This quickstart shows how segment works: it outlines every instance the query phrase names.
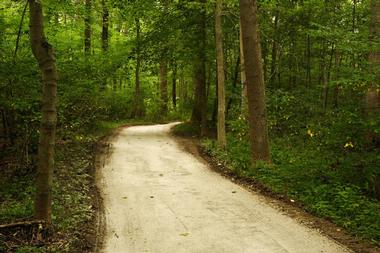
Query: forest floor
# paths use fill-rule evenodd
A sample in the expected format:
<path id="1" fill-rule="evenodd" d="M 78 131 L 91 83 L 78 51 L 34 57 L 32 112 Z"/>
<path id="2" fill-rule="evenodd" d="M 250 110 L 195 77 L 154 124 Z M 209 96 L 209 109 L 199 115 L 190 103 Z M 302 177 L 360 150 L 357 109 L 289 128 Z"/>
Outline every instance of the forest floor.
<path id="1" fill-rule="evenodd" d="M 101 165 L 97 173 L 97 183 L 103 199 L 104 213 L 99 221 L 104 230 L 104 236 L 101 247 L 102 252 L 247 252 L 325 252 L 351 252 L 350 250 L 306 225 L 303 218 L 287 214 L 275 199 L 270 199 L 257 192 L 253 192 L 213 171 L 201 157 L 190 153 L 178 140 L 170 135 L 170 129 L 175 123 L 163 125 L 141 126 L 122 128 L 111 138 L 108 155 L 102 155 Z"/>

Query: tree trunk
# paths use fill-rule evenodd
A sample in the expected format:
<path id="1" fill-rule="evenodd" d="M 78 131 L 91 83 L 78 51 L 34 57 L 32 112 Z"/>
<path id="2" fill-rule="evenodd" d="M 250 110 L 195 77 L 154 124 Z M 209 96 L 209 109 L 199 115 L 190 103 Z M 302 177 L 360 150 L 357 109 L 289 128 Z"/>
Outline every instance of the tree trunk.
<path id="1" fill-rule="evenodd" d="M 195 92 L 194 104 L 191 121 L 196 124 L 200 125 L 201 129 L 201 136 L 205 136 L 207 128 L 207 107 L 206 84 L 206 21 L 206 0 L 199 0 L 199 2 L 202 6 L 200 13 L 197 19 L 197 37 L 198 45 L 196 54 L 196 58 L 194 64 L 194 75 L 195 83 L 196 87 Z"/>
<path id="2" fill-rule="evenodd" d="M 179 77 L 179 98 L 180 106 L 182 107 L 184 105 L 185 101 L 185 84 L 184 75 L 183 71 L 181 71 Z"/>
<path id="3" fill-rule="evenodd" d="M 240 14 L 243 42 L 243 47 L 246 77 L 248 96 L 248 102 L 249 120 L 252 154 L 252 161 L 254 166 L 259 161 L 271 162 L 267 126 L 265 95 L 265 85 L 263 75 L 260 40 L 259 35 L 260 34 L 257 13 L 257 4 L 256 0 L 240 0 Z"/>
<path id="4" fill-rule="evenodd" d="M 240 24 L 240 30 L 239 34 L 240 46 L 240 64 L 241 84 L 242 88 L 241 101 L 241 114 L 246 114 L 247 110 L 247 90 L 246 81 L 245 64 L 244 59 L 243 44 L 243 40 L 241 28 L 241 21 Z"/>
<path id="5" fill-rule="evenodd" d="M 42 99 L 42 114 L 40 132 L 38 151 L 38 163 L 36 179 L 35 218 L 46 221 L 49 225 L 51 223 L 52 189 L 52 182 L 54 162 L 54 153 L 55 137 L 57 117 L 56 103 L 57 97 L 57 82 L 58 76 L 56 66 L 56 62 L 53 48 L 46 39 L 44 32 L 42 7 L 40 1 L 34 0 L 29 0 L 30 12 L 30 37 L 32 50 L 42 73 L 43 92 Z"/>
<path id="6" fill-rule="evenodd" d="M 340 52 L 336 52 L 335 57 L 335 64 L 336 68 L 335 75 L 335 79 L 336 81 L 339 80 L 340 76 L 340 69 L 341 65 L 342 57 Z M 334 88 L 333 95 L 333 108 L 336 109 L 338 108 L 339 98 L 339 93 L 340 85 L 338 84 L 336 84 Z"/>
<path id="7" fill-rule="evenodd" d="M 132 118 L 140 118 L 144 116 L 144 106 L 141 94 L 140 79 L 140 67 L 141 63 L 140 48 L 140 21 L 137 17 L 135 20 L 136 26 L 136 59 L 135 80 L 135 93 L 133 106 L 132 113 Z"/>
<path id="8" fill-rule="evenodd" d="M 240 55 L 239 55 L 236 60 L 236 63 L 233 71 L 233 75 L 230 76 L 233 76 L 232 83 L 232 91 L 234 94 L 237 88 L 238 80 L 238 79 L 240 63 Z M 226 117 L 228 117 L 229 113 L 233 103 L 234 99 L 231 95 L 228 100 L 226 110 Z"/>
<path id="9" fill-rule="evenodd" d="M 167 64 L 166 60 L 162 59 L 161 58 L 160 65 L 160 108 L 161 116 L 166 116 L 168 111 L 168 97 L 167 70 Z"/>
<path id="10" fill-rule="evenodd" d="M 368 119 L 378 119 L 380 112 L 380 95 L 378 87 L 378 83 L 380 80 L 380 76 L 379 72 L 380 68 L 380 51 L 379 47 L 380 27 L 380 0 L 371 0 L 371 14 L 370 37 L 370 41 L 373 42 L 372 49 L 369 55 L 369 63 L 375 77 L 374 81 L 368 89 L 366 94 L 365 101 L 365 108 L 366 114 Z M 380 145 L 380 135 L 371 130 L 367 135 L 367 141 L 372 145 Z M 376 196 L 380 200 L 380 174 L 374 174 L 374 186 L 373 188 Z"/>
<path id="11" fill-rule="evenodd" d="M 307 62 L 306 79 L 307 79 L 306 83 L 306 87 L 309 88 L 310 88 L 311 84 L 311 40 L 310 35 L 307 35 Z"/>
<path id="12" fill-rule="evenodd" d="M 172 101 L 174 109 L 177 107 L 177 66 L 175 62 L 175 60 L 173 64 L 173 68 L 172 85 Z"/>
<path id="13" fill-rule="evenodd" d="M 218 110 L 217 133 L 217 138 L 219 146 L 223 149 L 227 148 L 226 147 L 226 143 L 225 122 L 225 86 L 224 63 L 223 41 L 222 22 L 222 0 L 217 0 L 216 4 L 215 23 L 216 50 L 217 58 L 217 69 L 218 89 L 217 87 L 218 93 Z"/>
<path id="14" fill-rule="evenodd" d="M 106 4 L 105 0 L 102 0 L 102 39 L 102 49 L 105 53 L 106 52 L 108 51 L 109 41 L 108 43 L 109 37 L 109 30 L 108 32 L 109 26 L 109 13 L 108 8 Z"/>
<path id="15" fill-rule="evenodd" d="M 329 94 L 330 90 L 329 85 L 330 85 L 331 77 L 331 73 L 332 63 L 334 55 L 335 49 L 335 45 L 336 44 L 332 43 L 331 48 L 329 62 L 327 69 L 324 63 L 323 89 L 323 109 L 325 113 L 327 111 Z"/>
<path id="16" fill-rule="evenodd" d="M 380 36 L 380 0 L 371 0 L 371 14 L 370 37 L 370 41 L 373 43 L 371 51 L 368 58 L 371 71 L 374 75 L 374 82 L 370 86 L 367 91 L 365 101 L 365 110 L 368 118 L 370 119 L 378 117 L 380 110 L 380 97 L 379 90 L 376 88 L 380 79 L 379 68 L 380 70 L 380 51 L 378 45 L 378 40 Z M 367 135 L 369 143 L 380 141 L 380 135 L 372 132 Z"/>
<path id="17" fill-rule="evenodd" d="M 84 36 L 84 46 L 85 54 L 87 54 L 87 55 L 91 53 L 91 18 L 92 4 L 92 0 L 85 0 L 85 16 L 84 21 L 85 25 Z"/>
<path id="18" fill-rule="evenodd" d="M 8 123 L 7 121 L 6 110 L 2 108 L 0 108 L 1 115 L 1 119 L 0 119 L 2 124 L 1 129 L 2 130 L 0 133 L 0 152 L 3 147 L 8 145 L 10 142 L 10 137 L 8 129 Z M 2 139 L 4 140 L 1 140 Z"/>
<path id="19" fill-rule="evenodd" d="M 279 20 L 279 12 L 277 8 L 275 12 L 274 23 L 274 33 L 275 35 L 273 39 L 272 50 L 271 57 L 271 61 L 270 80 L 270 85 L 272 85 L 272 87 L 275 87 L 276 72 L 277 56 L 278 48 L 278 44 L 277 39 L 278 41 L 277 35 L 276 37 L 277 33 Z"/>

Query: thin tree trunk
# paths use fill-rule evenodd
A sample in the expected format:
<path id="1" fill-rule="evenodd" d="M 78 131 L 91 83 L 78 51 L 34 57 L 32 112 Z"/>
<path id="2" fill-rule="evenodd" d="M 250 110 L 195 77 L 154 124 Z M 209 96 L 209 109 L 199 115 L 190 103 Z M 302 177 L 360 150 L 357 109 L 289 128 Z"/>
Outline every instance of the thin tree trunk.
<path id="1" fill-rule="evenodd" d="M 282 63 L 283 51 L 281 47 L 281 51 L 280 49 L 278 53 L 277 66 L 277 76 L 278 84 L 278 88 L 281 88 L 282 84 Z"/>
<path id="2" fill-rule="evenodd" d="M 278 47 L 277 36 L 275 36 L 273 40 L 272 48 L 271 61 L 270 79 L 270 83 L 274 88 L 274 82 L 276 78 L 276 73 L 277 55 Z M 277 35 L 278 26 L 279 18 L 279 12 L 277 9 L 275 13 L 274 26 L 274 34 Z"/>
<path id="3" fill-rule="evenodd" d="M 9 132 L 7 116 L 6 111 L 6 110 L 2 108 L 0 109 L 1 113 L 2 119 L 3 132 L 5 145 L 9 145 L 7 144 L 11 143 L 11 137 Z"/>
<path id="4" fill-rule="evenodd" d="M 140 48 L 140 21 L 137 17 L 135 20 L 136 26 L 136 59 L 135 80 L 135 93 L 133 107 L 132 114 L 132 118 L 139 118 L 143 116 L 144 116 L 144 105 L 142 100 L 140 82 L 140 67 L 141 63 Z"/>
<path id="5" fill-rule="evenodd" d="M 222 0 L 217 0 L 216 4 L 215 23 L 216 50 L 217 58 L 217 69 L 218 89 L 217 87 L 218 93 L 218 110 L 217 133 L 217 138 L 219 146 L 223 149 L 227 148 L 226 147 L 226 143 L 225 122 L 225 85 L 224 62 L 223 42 L 222 21 Z"/>
<path id="6" fill-rule="evenodd" d="M 180 71 L 179 78 L 179 106 L 181 117 L 182 117 L 184 109 L 184 106 L 186 102 L 185 97 L 185 84 L 184 75 L 183 71 Z"/>
<path id="7" fill-rule="evenodd" d="M 57 117 L 56 103 L 57 97 L 57 82 L 58 76 L 56 66 L 56 62 L 53 48 L 47 41 L 44 32 L 42 6 L 40 1 L 34 0 L 29 0 L 30 12 L 30 35 L 32 51 L 39 65 L 42 75 L 43 90 L 42 101 L 42 113 L 38 153 L 38 163 L 36 179 L 35 218 L 46 221 L 49 225 L 51 223 L 52 201 L 52 187 L 54 160 L 54 153 L 55 137 Z"/>
<path id="8" fill-rule="evenodd" d="M 336 51 L 335 58 L 335 62 L 336 70 L 335 79 L 336 81 L 339 80 L 340 76 L 340 69 L 342 58 L 341 53 L 337 52 Z M 340 85 L 338 84 L 336 84 L 333 91 L 333 108 L 336 109 L 338 108 L 339 94 Z"/>
<path id="9" fill-rule="evenodd" d="M 183 71 L 181 71 L 179 77 L 179 100 L 181 107 L 184 104 L 185 100 L 185 84 L 184 75 Z"/>
<path id="10" fill-rule="evenodd" d="M 324 97 L 325 79 L 328 79 L 324 77 L 326 70 L 326 62 L 325 58 L 326 52 L 326 44 L 325 40 L 322 40 L 321 42 L 321 46 L 322 50 L 319 50 L 319 70 L 318 85 L 322 87 L 321 92 L 320 98 L 322 102 L 322 108 L 323 110 Z"/>
<path id="11" fill-rule="evenodd" d="M 233 72 L 234 72 L 233 76 L 232 85 L 233 91 L 234 93 L 237 88 L 238 82 L 239 69 L 240 65 L 240 56 L 238 56 L 236 60 L 235 66 Z M 227 104 L 226 113 L 226 117 L 228 117 L 229 113 L 233 103 L 233 99 L 231 96 L 228 100 Z"/>
<path id="12" fill-rule="evenodd" d="M 21 20 L 19 26 L 16 42 L 15 48 L 13 56 L 13 60 L 14 64 L 16 62 L 17 54 L 19 46 L 20 39 L 22 34 L 22 29 L 26 12 L 28 5 L 29 2 L 26 2 L 22 13 Z"/>
<path id="13" fill-rule="evenodd" d="M 84 46 L 85 54 L 87 54 L 87 55 L 91 53 L 91 18 L 92 4 L 92 0 L 85 0 L 85 16 L 84 21 L 85 25 L 84 36 Z"/>
<path id="14" fill-rule="evenodd" d="M 161 58 L 159 63 L 160 73 L 160 110 L 161 116 L 166 116 L 168 112 L 168 83 L 167 79 L 168 71 L 168 65 L 167 61 L 168 57 L 168 47 L 165 43 L 160 50 L 162 51 Z M 163 3 L 163 15 L 166 16 L 168 12 L 168 8 L 169 2 L 168 0 L 164 0 Z"/>
<path id="15" fill-rule="evenodd" d="M 325 65 L 324 63 L 323 69 L 324 67 L 323 80 L 323 108 L 324 112 L 326 112 L 328 104 L 329 90 L 330 92 L 329 85 L 331 77 L 331 71 L 332 63 L 335 49 L 335 45 L 336 44 L 332 43 L 331 47 L 329 63 L 327 70 Z"/>
<path id="16" fill-rule="evenodd" d="M 198 22 L 197 27 L 197 36 L 198 46 L 196 54 L 196 58 L 194 64 L 195 83 L 196 87 L 195 92 L 195 103 L 193 109 L 191 121 L 196 124 L 199 124 L 201 128 L 201 136 L 205 136 L 207 129 L 207 106 L 206 83 L 206 20 L 206 0 L 199 0 L 199 2 L 202 6 L 200 13 L 197 19 Z"/>
<path id="17" fill-rule="evenodd" d="M 255 166 L 259 160 L 260 161 L 271 162 L 270 155 L 267 125 L 265 95 L 265 85 L 264 81 L 262 63 L 260 42 L 259 33 L 260 35 L 257 13 L 257 4 L 256 0 L 240 0 L 240 15 L 242 30 L 243 41 L 244 61 L 246 66 L 245 70 L 246 72 L 248 95 L 248 101 L 249 121 L 251 142 L 252 154 L 252 161 Z"/>
<path id="18" fill-rule="evenodd" d="M 354 34 L 356 27 L 356 14 L 357 4 L 357 0 L 353 0 L 352 2 L 353 6 L 352 11 L 352 31 Z"/>
<path id="19" fill-rule="evenodd" d="M 161 59 L 160 64 L 160 111 L 162 116 L 166 116 L 168 111 L 168 93 L 167 74 L 167 63 L 165 59 Z"/>
<path id="20" fill-rule="evenodd" d="M 172 101 L 174 109 L 177 107 L 177 66 L 175 62 L 173 64 L 173 68 L 172 85 Z"/>
<path id="21" fill-rule="evenodd" d="M 307 78 L 306 86 L 308 89 L 311 85 L 311 40 L 310 35 L 307 35 L 307 61 L 306 80 Z"/>
<path id="22" fill-rule="evenodd" d="M 298 72 L 297 65 L 296 45 L 297 39 L 297 32 L 295 31 L 293 32 L 291 32 L 290 36 L 292 40 L 291 43 L 290 53 L 289 58 L 289 74 L 288 85 L 289 89 L 290 89 L 297 86 L 297 70 Z"/>
<path id="23" fill-rule="evenodd" d="M 106 4 L 105 0 L 102 0 L 102 39 L 102 49 L 105 53 L 106 52 L 108 51 L 109 41 L 108 42 L 109 38 L 109 13 L 108 8 Z"/>

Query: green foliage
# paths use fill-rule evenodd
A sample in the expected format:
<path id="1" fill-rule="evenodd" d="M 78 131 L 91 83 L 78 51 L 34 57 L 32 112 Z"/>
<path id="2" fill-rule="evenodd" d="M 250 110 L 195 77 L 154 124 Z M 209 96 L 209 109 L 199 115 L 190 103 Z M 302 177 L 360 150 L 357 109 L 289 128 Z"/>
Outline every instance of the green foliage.
<path id="1" fill-rule="evenodd" d="M 308 203 L 310 210 L 321 216 L 330 218 L 331 219 L 338 224 L 347 229 L 354 232 L 358 236 L 371 239 L 379 245 L 380 237 L 380 222 L 379 224 L 380 214 L 378 211 L 380 208 L 380 203 L 367 198 L 363 194 L 360 188 L 354 185 L 328 184 L 321 184 L 307 190 L 301 198 L 302 202 Z"/>
<path id="2" fill-rule="evenodd" d="M 38 247 L 30 246 L 24 246 L 19 248 L 14 252 L 19 253 L 40 253 L 44 252 L 44 250 Z"/>
<path id="3" fill-rule="evenodd" d="M 367 60 L 368 53 L 378 48 L 378 40 L 369 41 L 369 1 L 335 1 L 306 0 L 302 1 L 259 1 L 259 14 L 265 77 L 269 88 L 267 92 L 268 119 L 272 148 L 273 166 L 259 164 L 253 169 L 250 164 L 249 128 L 241 112 L 241 82 L 239 60 L 239 7 L 237 1 L 225 1 L 223 22 L 228 120 L 227 150 L 220 150 L 213 140 L 204 140 L 203 144 L 206 150 L 218 158 L 240 176 L 253 177 L 265 183 L 275 191 L 301 201 L 314 213 L 330 218 L 359 236 L 379 241 L 378 201 L 374 200 L 375 178 L 380 175 L 378 146 L 367 144 L 365 137 L 368 132 L 380 133 L 379 117 L 364 117 L 363 112 L 363 96 L 369 86 L 378 88 L 377 78 L 378 68 L 369 64 Z M 94 3 L 92 11 L 92 46 L 90 56 L 83 53 L 83 36 L 85 8 L 81 1 L 43 1 L 46 34 L 56 53 L 59 73 L 58 89 L 57 164 L 55 186 L 54 221 L 59 229 L 79 238 L 81 225 L 92 218 L 93 212 L 88 198 L 91 179 L 87 170 L 90 165 L 91 147 L 100 135 L 126 122 L 163 122 L 167 120 L 189 120 L 192 111 L 194 95 L 193 60 L 198 47 L 197 20 L 203 7 L 198 1 L 168 1 L 166 7 L 164 1 L 105 1 L 110 13 L 109 47 L 106 53 L 101 48 L 101 4 Z M 0 158 L 17 157 L 19 161 L 4 162 L 13 164 L 9 170 L 4 170 L 0 192 L 0 222 L 10 221 L 32 216 L 33 176 L 35 171 L 40 119 L 41 95 L 40 74 L 29 47 L 28 13 L 22 26 L 18 52 L 14 57 L 15 43 L 25 1 L 1 0 L 0 5 L 0 110 L 0 135 L 6 135 L 7 148 L 3 150 L 0 137 Z M 213 20 L 214 2 L 209 0 L 206 5 L 207 25 L 206 57 L 208 103 L 205 109 L 210 119 L 216 112 L 216 86 L 214 26 Z M 177 65 L 177 109 L 170 101 L 168 116 L 160 115 L 159 62 L 163 57 L 169 64 L 168 84 L 174 76 L 173 66 Z M 141 37 L 139 46 L 141 50 L 141 91 L 146 112 L 144 119 L 130 119 L 134 103 L 137 54 L 136 17 L 141 25 Z M 175 127 L 173 132 L 186 136 L 198 136 L 199 127 L 186 123 Z M 67 244 L 66 251 L 80 241 L 74 239 Z M 34 248 L 25 247 L 19 252 L 38 251 Z"/>
<path id="4" fill-rule="evenodd" d="M 4 178 L 4 176 L 0 182 L 1 184 L 0 190 L 1 194 L 0 211 L 0 223 L 5 223 L 9 221 L 20 219 L 33 216 L 33 200 L 32 198 L 34 190 L 32 186 L 33 182 L 32 178 L 28 175 L 24 175 L 23 177 L 13 178 Z M 24 190 L 20 192 L 20 189 L 24 189 Z"/>
<path id="5" fill-rule="evenodd" d="M 56 151 L 56 163 L 54 184 L 53 191 L 54 200 L 53 209 L 53 222 L 55 231 L 65 235 L 65 242 L 53 242 L 52 244 L 41 247 L 21 246 L 16 249 L 16 252 L 71 252 L 74 250 L 86 249 L 92 245 L 83 245 L 84 238 L 91 236 L 91 232 L 94 228 L 89 227 L 95 216 L 95 199 L 93 186 L 95 169 L 94 166 L 94 147 L 100 138 L 110 133 L 110 131 L 128 122 L 108 122 L 94 122 L 92 130 L 84 135 L 77 133 L 64 141 L 58 143 Z M 33 208 L 34 180 L 29 173 L 19 173 L 14 175 L 3 175 L 0 179 L 0 223 L 9 223 L 33 217 Z M 1 236 L 0 238 L 0 250 L 2 246 Z"/>
<path id="6" fill-rule="evenodd" d="M 379 210 L 380 204 L 374 197 L 374 179 L 380 172 L 378 150 L 369 148 L 364 137 L 368 128 L 355 98 L 341 102 L 340 110 L 330 110 L 325 113 L 312 97 L 316 94 L 306 93 L 302 90 L 287 92 L 280 90 L 270 91 L 268 98 L 268 113 L 273 165 L 257 165 L 255 169 L 251 167 L 248 125 L 244 117 L 238 116 L 228 122 L 228 143 L 226 151 L 219 149 L 215 140 L 202 140 L 202 146 L 209 154 L 216 157 L 237 175 L 243 177 L 252 177 L 268 186 L 274 191 L 300 202 L 310 211 L 320 216 L 328 218 L 360 237 L 372 240 L 379 244 L 380 236 Z"/>

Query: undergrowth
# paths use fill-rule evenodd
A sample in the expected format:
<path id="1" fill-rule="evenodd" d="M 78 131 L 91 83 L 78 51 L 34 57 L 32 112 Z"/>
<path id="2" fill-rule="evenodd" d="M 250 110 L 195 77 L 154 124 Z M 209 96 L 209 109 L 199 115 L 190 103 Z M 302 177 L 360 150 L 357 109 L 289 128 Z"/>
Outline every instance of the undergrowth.
<path id="1" fill-rule="evenodd" d="M 113 129 L 128 122 L 124 121 L 109 122 L 95 122 L 88 134 L 84 128 L 82 132 L 61 133 L 56 144 L 56 152 L 53 195 L 53 212 L 52 219 L 54 226 L 54 237 L 45 245 L 36 246 L 25 241 L 16 242 L 0 234 L 0 252 L 89 252 L 95 244 L 95 219 L 97 204 L 94 189 L 94 161 L 96 146 L 99 140 Z M 35 165 L 30 165 L 28 170 L 20 166 L 15 160 L 14 163 L 8 163 L 8 170 L 0 176 L 0 224 L 4 224 L 27 220 L 31 220 L 33 216 L 34 179 Z"/>
<path id="2" fill-rule="evenodd" d="M 373 197 L 368 191 L 368 184 L 363 183 L 364 171 L 359 171 L 351 161 L 360 157 L 367 162 L 370 166 L 378 161 L 378 157 L 372 153 L 347 152 L 341 157 L 335 153 L 324 151 L 306 141 L 303 145 L 297 140 L 299 137 L 288 139 L 284 137 L 275 139 L 271 143 L 273 165 L 262 164 L 253 169 L 250 160 L 250 147 L 246 136 L 239 136 L 236 132 L 228 134 L 228 143 L 226 151 L 219 149 L 215 140 L 205 139 L 201 142 L 203 149 L 210 155 L 215 157 L 238 176 L 253 178 L 263 183 L 275 192 L 295 200 L 300 203 L 309 211 L 319 216 L 330 220 L 346 229 L 354 235 L 380 245 L 380 202 Z M 349 175 L 348 170 L 357 170 Z"/>

